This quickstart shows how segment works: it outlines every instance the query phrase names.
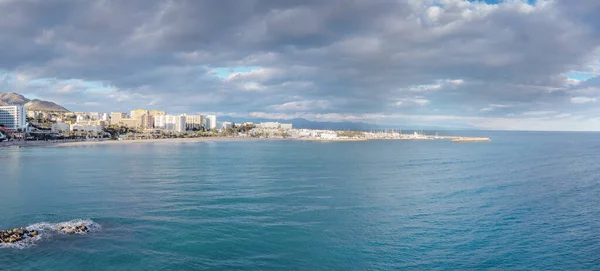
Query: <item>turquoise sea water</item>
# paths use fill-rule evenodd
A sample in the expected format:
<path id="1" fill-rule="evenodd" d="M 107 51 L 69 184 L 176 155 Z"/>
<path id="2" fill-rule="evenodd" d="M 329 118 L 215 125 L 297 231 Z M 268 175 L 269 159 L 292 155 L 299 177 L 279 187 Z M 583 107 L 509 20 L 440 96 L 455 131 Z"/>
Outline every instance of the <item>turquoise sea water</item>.
<path id="1" fill-rule="evenodd" d="M 187 143 L 163 143 L 97 146 L 0 149 L 0 229 L 26 226 L 43 228 L 41 239 L 17 246 L 0 245 L 0 270 L 460 270 L 483 269 L 506 270 L 600 270 L 600 133 L 532 133 L 484 132 L 494 140 L 489 143 L 453 143 L 442 141 L 390 141 L 344 142 L 246 141 Z M 53 230 L 58 223 L 91 223 L 93 231 L 85 235 L 62 235 Z"/>

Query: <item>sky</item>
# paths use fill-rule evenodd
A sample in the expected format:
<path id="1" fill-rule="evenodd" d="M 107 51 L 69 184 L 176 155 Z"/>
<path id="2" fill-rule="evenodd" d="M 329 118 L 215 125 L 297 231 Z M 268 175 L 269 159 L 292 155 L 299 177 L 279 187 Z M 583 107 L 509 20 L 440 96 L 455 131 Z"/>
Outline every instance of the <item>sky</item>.
<path id="1" fill-rule="evenodd" d="M 54 101 L 73 111 L 129 111 L 136 108 L 161 109 L 171 113 L 215 113 L 234 117 L 275 118 L 304 118 L 317 121 L 356 121 L 396 127 L 419 125 L 458 128 L 513 130 L 600 130 L 600 0 L 507 1 L 418 0 L 243 0 L 185 1 L 117 0 L 0 0 L 0 92 L 18 92 L 28 97 Z"/>

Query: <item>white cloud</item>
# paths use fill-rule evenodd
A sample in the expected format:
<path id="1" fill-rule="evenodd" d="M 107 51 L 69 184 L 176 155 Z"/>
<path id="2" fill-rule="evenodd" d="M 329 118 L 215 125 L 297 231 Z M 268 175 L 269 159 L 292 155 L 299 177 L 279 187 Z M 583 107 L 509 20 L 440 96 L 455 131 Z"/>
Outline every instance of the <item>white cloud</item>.
<path id="1" fill-rule="evenodd" d="M 429 104 L 430 102 L 429 100 L 421 97 L 417 97 L 413 98 L 404 98 L 400 99 L 395 102 L 395 105 L 399 107 L 421 106 L 424 106 Z"/>
<path id="2" fill-rule="evenodd" d="M 276 111 L 298 111 L 303 112 L 301 111 L 319 110 L 323 110 L 328 108 L 330 104 L 329 101 L 323 100 L 306 100 L 302 101 L 297 101 L 287 102 L 282 104 L 270 106 L 269 108 Z"/>
<path id="3" fill-rule="evenodd" d="M 492 111 L 499 108 L 509 108 L 514 107 L 514 105 L 502 104 L 489 104 L 488 107 L 487 107 L 480 109 L 481 112 L 485 112 Z"/>
<path id="4" fill-rule="evenodd" d="M 579 96 L 581 97 L 573 97 L 570 99 L 571 103 L 578 104 L 582 104 L 586 103 L 595 102 L 597 98 L 587 97 Z"/>

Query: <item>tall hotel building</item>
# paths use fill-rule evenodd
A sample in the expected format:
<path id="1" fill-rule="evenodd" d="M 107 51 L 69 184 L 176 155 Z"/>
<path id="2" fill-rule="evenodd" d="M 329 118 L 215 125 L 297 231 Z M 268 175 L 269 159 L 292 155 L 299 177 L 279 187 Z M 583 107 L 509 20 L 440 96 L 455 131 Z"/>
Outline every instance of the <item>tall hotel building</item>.
<path id="1" fill-rule="evenodd" d="M 0 122 L 6 129 L 15 131 L 18 129 L 24 129 L 26 125 L 26 115 L 24 106 L 18 105 L 9 105 L 7 106 L 0 106 Z"/>

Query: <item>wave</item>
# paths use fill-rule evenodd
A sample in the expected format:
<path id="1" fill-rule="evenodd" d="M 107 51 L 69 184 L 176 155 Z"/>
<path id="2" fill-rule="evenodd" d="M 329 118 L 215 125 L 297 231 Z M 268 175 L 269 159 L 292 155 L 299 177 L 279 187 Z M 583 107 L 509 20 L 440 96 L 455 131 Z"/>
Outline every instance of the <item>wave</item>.
<path id="1" fill-rule="evenodd" d="M 74 235 L 84 235 L 88 233 L 98 232 L 102 229 L 101 225 L 97 223 L 90 219 L 77 219 L 69 221 L 54 223 L 45 222 L 41 222 L 30 225 L 25 228 L 29 231 L 37 231 L 39 235 L 32 237 L 26 237 L 22 240 L 18 242 L 14 243 L 0 243 L 0 248 L 7 248 L 24 249 L 33 246 L 37 243 L 42 240 L 50 239 L 58 235 L 69 235 L 64 231 L 58 230 L 58 227 L 73 227 L 79 225 L 84 225 L 88 228 L 88 232 L 79 231 L 74 233 Z"/>

